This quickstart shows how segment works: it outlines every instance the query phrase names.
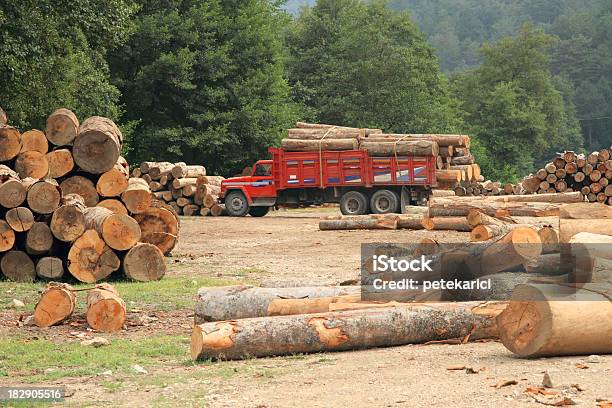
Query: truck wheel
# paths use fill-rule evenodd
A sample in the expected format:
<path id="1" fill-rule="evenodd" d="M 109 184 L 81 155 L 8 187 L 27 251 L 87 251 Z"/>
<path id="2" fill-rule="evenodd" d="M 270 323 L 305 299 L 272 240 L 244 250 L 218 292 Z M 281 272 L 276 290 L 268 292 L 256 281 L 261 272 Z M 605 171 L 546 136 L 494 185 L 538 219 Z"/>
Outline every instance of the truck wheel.
<path id="1" fill-rule="evenodd" d="M 251 207 L 249 210 L 249 214 L 253 217 L 262 217 L 266 215 L 269 211 L 270 207 Z"/>
<path id="2" fill-rule="evenodd" d="M 377 190 L 372 196 L 370 201 L 370 205 L 371 209 L 374 214 L 378 214 L 399 213 L 400 207 L 400 198 L 398 194 L 392 191 L 388 190 Z"/>
<path id="3" fill-rule="evenodd" d="M 363 193 L 356 191 L 349 191 L 343 195 L 340 201 L 340 210 L 343 215 L 363 215 L 368 213 L 368 202 L 367 198 Z"/>
<path id="4" fill-rule="evenodd" d="M 242 217 L 249 213 L 249 207 L 248 202 L 244 194 L 240 191 L 232 191 L 225 197 L 225 204 L 227 212 L 231 216 L 238 217 Z"/>

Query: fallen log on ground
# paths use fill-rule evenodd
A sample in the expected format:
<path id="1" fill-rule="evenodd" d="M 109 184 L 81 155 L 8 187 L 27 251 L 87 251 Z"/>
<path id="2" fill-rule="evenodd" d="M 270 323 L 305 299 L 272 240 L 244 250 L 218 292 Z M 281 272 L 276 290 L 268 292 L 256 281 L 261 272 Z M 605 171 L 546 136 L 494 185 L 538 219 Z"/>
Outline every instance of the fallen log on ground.
<path id="1" fill-rule="evenodd" d="M 549 253 L 547 254 L 542 254 L 535 258 L 529 260 L 524 263 L 523 267 L 527 273 L 554 276 L 562 275 L 569 271 L 564 267 L 561 267 L 561 257 L 560 253 Z"/>
<path id="2" fill-rule="evenodd" d="M 490 333 L 499 310 L 495 310 L 490 313 L 478 313 L 472 310 L 478 307 L 472 303 L 467 306 L 456 303 L 449 304 L 394 307 L 299 315 L 266 317 L 196 324 L 193 329 L 191 341 L 191 355 L 194 360 L 203 359 L 238 359 L 300 353 L 312 353 L 326 351 L 337 351 L 392 346 L 450 339 L 463 339 L 472 334 L 474 338 L 493 337 Z"/>
<path id="3" fill-rule="evenodd" d="M 73 287 L 64 283 L 51 282 L 45 288 L 34 310 L 34 321 L 37 326 L 42 327 L 48 327 L 59 323 L 70 317 L 74 311 L 76 304 L 76 298 Z"/>
<path id="4" fill-rule="evenodd" d="M 120 298 L 118 293 L 114 287 L 108 284 L 104 283 L 89 291 L 87 298 L 87 307 L 86 318 L 89 325 L 95 330 L 102 332 L 114 332 L 122 329 L 126 319 L 126 309 L 125 302 Z"/>
<path id="5" fill-rule="evenodd" d="M 264 288 L 240 285 L 235 286 L 203 288 L 199 289 L 195 310 L 195 320 L 196 324 L 213 321 L 236 319 L 264 316 L 268 316 L 268 309 L 272 301 L 276 299 L 296 299 L 329 297 L 356 294 L 360 293 L 360 286 L 307 287 L 275 288 Z"/>
<path id="6" fill-rule="evenodd" d="M 501 341 L 510 351 L 520 356 L 529 357 L 572 355 L 612 354 L 612 291 L 609 287 L 593 284 L 582 284 L 580 288 L 567 285 L 532 285 L 518 285 L 508 306 L 497 318 L 497 323 Z"/>
<path id="7" fill-rule="evenodd" d="M 612 261 L 612 236 L 581 232 L 571 237 L 569 244 L 572 259 L 572 268 L 569 272 L 569 281 L 575 283 L 601 283 L 612 284 L 612 269 L 609 262 L 601 268 L 598 267 L 602 260 Z"/>
<path id="8" fill-rule="evenodd" d="M 332 216 L 324 217 L 319 220 L 319 230 L 350 230 L 361 229 L 372 230 L 376 229 L 391 230 L 397 229 L 399 217 L 396 215 L 387 215 L 381 216 L 366 215 L 362 216 Z"/>
<path id="9" fill-rule="evenodd" d="M 493 217 L 517 216 L 540 217 L 559 216 L 560 204 L 533 202 L 485 202 L 479 201 L 469 202 L 458 202 L 456 203 L 448 201 L 442 202 L 441 199 L 430 200 L 430 217 L 453 216 L 467 216 L 471 210 L 475 209 Z"/>
<path id="10" fill-rule="evenodd" d="M 583 203 L 579 204 L 569 204 L 561 207 L 559 217 L 565 219 L 612 219 L 612 206 L 598 203 Z"/>
<path id="11" fill-rule="evenodd" d="M 467 232 L 471 231 L 471 228 L 467 221 L 465 217 L 436 217 L 432 218 L 424 217 L 421 222 L 423 226 L 426 230 L 450 230 Z"/>

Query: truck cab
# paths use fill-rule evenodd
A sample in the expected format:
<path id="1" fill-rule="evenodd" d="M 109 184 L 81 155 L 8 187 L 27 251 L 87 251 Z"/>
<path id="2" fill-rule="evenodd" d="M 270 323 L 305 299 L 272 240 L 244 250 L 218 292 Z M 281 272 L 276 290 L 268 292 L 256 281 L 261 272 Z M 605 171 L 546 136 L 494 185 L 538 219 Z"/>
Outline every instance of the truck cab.
<path id="1" fill-rule="evenodd" d="M 229 215 L 234 216 L 244 216 L 248 214 L 255 217 L 261 217 L 266 215 L 271 207 L 273 207 L 276 203 L 277 194 L 273 178 L 273 160 L 260 160 L 254 164 L 251 176 L 245 176 L 230 178 L 222 181 L 219 197 L 220 201 L 224 202 Z"/>

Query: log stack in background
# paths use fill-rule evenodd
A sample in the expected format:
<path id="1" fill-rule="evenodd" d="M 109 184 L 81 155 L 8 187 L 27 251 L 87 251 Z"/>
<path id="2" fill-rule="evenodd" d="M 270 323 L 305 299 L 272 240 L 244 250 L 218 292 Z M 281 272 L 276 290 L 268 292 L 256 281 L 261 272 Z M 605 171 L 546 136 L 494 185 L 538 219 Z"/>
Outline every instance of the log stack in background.
<path id="1" fill-rule="evenodd" d="M 129 277 L 136 280 L 160 279 L 165 273 L 164 253 L 168 254 L 177 242 L 179 220 L 171 208 L 153 199 L 148 185 L 137 178 L 129 178 L 128 162 L 121 156 L 123 134 L 111 119 L 97 116 L 91 117 L 81 123 L 73 112 L 63 108 L 55 111 L 48 117 L 45 131 L 31 130 L 22 133 L 17 129 L 4 124 L 6 116 L 1 114 L 0 128 L 0 269 L 6 278 L 17 281 L 31 282 L 37 279 L 62 280 L 76 280 L 89 283 L 97 282 L 122 271 L 139 271 L 146 265 L 156 269 L 147 273 L 125 273 Z M 129 255 L 137 248 L 144 246 L 148 248 L 147 259 Z"/>
<path id="2" fill-rule="evenodd" d="M 146 183 L 156 199 L 161 201 L 172 207 L 176 214 L 188 216 L 208 215 L 219 216 L 226 214 L 224 206 L 217 201 L 223 176 L 207 176 L 205 167 L 201 165 L 188 165 L 183 162 L 176 163 L 162 162 L 144 162 L 132 171 L 132 177 L 142 178 Z"/>

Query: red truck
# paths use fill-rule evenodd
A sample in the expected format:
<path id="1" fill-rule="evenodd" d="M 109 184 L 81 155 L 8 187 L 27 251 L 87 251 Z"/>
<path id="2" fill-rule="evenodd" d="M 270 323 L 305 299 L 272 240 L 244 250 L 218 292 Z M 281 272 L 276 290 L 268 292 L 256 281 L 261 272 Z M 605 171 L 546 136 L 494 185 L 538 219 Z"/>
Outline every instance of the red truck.
<path id="1" fill-rule="evenodd" d="M 261 160 L 254 164 L 252 176 L 228 178 L 222 182 L 219 201 L 225 204 L 228 214 L 232 216 L 244 216 L 248 214 L 257 217 L 265 216 L 271 207 L 282 205 L 287 206 L 294 206 L 327 203 L 339 203 L 342 214 L 351 215 L 397 213 L 402 211 L 407 204 L 421 204 L 428 199 L 430 189 L 436 185 L 436 156 L 413 157 L 409 156 L 387 157 L 371 157 L 366 150 L 337 151 L 287 152 L 279 148 L 269 148 L 272 160 Z"/>

